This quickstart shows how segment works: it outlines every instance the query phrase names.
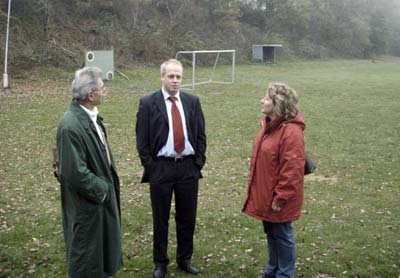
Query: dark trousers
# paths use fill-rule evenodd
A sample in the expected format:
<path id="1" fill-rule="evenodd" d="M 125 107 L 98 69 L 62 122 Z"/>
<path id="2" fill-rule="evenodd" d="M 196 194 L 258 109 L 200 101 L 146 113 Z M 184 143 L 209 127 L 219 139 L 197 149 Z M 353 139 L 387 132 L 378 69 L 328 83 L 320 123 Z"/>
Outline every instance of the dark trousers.
<path id="1" fill-rule="evenodd" d="M 150 194 L 152 206 L 153 220 L 153 258 L 156 265 L 166 266 L 169 262 L 169 258 L 167 252 L 168 241 L 169 219 L 171 206 L 172 194 L 174 194 L 175 200 L 175 213 L 177 244 L 177 254 L 176 259 L 179 264 L 191 259 L 193 251 L 193 238 L 195 229 L 197 205 L 199 171 L 194 164 L 192 159 L 188 159 L 179 162 L 160 160 L 155 161 L 150 176 Z"/>

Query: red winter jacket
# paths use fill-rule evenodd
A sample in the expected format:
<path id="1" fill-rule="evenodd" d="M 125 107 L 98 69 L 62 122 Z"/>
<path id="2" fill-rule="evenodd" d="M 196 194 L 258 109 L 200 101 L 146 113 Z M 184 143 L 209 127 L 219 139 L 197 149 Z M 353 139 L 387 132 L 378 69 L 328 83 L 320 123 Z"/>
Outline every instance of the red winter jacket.
<path id="1" fill-rule="evenodd" d="M 304 180 L 305 151 L 303 130 L 306 128 L 300 112 L 295 118 L 287 121 L 283 121 L 278 118 L 268 122 L 265 118 L 261 120 L 261 129 L 254 142 L 248 182 L 248 188 L 247 197 L 244 206 L 243 211 L 250 216 L 266 221 L 274 223 L 283 223 L 299 219 L 303 202 Z M 279 212 L 273 211 L 271 206 L 273 202 L 282 210 Z"/>

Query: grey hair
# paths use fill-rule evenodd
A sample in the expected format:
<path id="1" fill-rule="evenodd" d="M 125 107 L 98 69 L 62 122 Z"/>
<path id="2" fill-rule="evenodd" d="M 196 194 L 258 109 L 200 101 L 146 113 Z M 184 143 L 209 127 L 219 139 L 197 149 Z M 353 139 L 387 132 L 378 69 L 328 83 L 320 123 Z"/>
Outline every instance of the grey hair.
<path id="1" fill-rule="evenodd" d="M 170 64 L 174 64 L 180 66 L 182 69 L 183 71 L 183 67 L 182 64 L 179 60 L 175 59 L 168 59 L 168 60 L 161 64 L 160 71 L 161 76 L 163 77 L 165 75 L 167 66 Z"/>
<path id="2" fill-rule="evenodd" d="M 98 90 L 98 85 L 99 81 L 102 77 L 102 72 L 99 68 L 95 67 L 85 67 L 80 69 L 75 72 L 75 77 L 72 83 L 72 98 L 79 101 L 82 101 L 86 99 L 89 93 Z"/>
<path id="3" fill-rule="evenodd" d="M 299 110 L 297 106 L 298 102 L 298 95 L 296 91 L 287 85 L 283 83 L 270 83 L 267 89 L 267 93 L 272 100 L 274 105 L 273 112 L 276 116 L 283 116 L 287 120 L 295 118 L 296 115 Z"/>

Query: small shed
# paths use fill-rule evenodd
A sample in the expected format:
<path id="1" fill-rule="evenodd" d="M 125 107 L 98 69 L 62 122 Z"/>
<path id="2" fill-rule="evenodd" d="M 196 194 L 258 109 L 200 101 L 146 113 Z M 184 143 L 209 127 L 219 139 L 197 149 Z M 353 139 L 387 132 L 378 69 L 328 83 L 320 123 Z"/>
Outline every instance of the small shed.
<path id="1" fill-rule="evenodd" d="M 282 45 L 280 44 L 265 44 L 263 45 L 253 45 L 252 48 L 252 61 L 255 62 L 268 62 L 275 63 L 276 61 L 276 51 L 277 49 L 282 47 Z"/>

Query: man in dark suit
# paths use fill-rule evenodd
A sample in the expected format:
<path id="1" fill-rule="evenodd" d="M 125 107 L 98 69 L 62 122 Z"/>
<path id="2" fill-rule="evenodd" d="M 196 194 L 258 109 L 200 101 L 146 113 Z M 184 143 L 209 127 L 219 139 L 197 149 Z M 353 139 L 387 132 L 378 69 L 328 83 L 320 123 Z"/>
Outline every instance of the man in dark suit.
<path id="1" fill-rule="evenodd" d="M 144 169 L 142 183 L 149 182 L 153 217 L 153 257 L 155 265 L 153 278 L 161 278 L 165 276 L 169 260 L 167 252 L 169 219 L 172 195 L 175 194 L 175 215 L 177 239 L 177 251 L 176 260 L 179 268 L 190 274 L 198 274 L 199 270 L 191 264 L 193 249 L 193 237 L 195 229 L 198 188 L 198 182 L 201 177 L 201 171 L 206 159 L 205 155 L 206 149 L 205 121 L 198 97 L 179 91 L 182 80 L 183 68 L 179 60 L 171 59 L 161 64 L 161 71 L 162 89 L 141 99 L 137 116 L 136 131 L 137 149 Z"/>

